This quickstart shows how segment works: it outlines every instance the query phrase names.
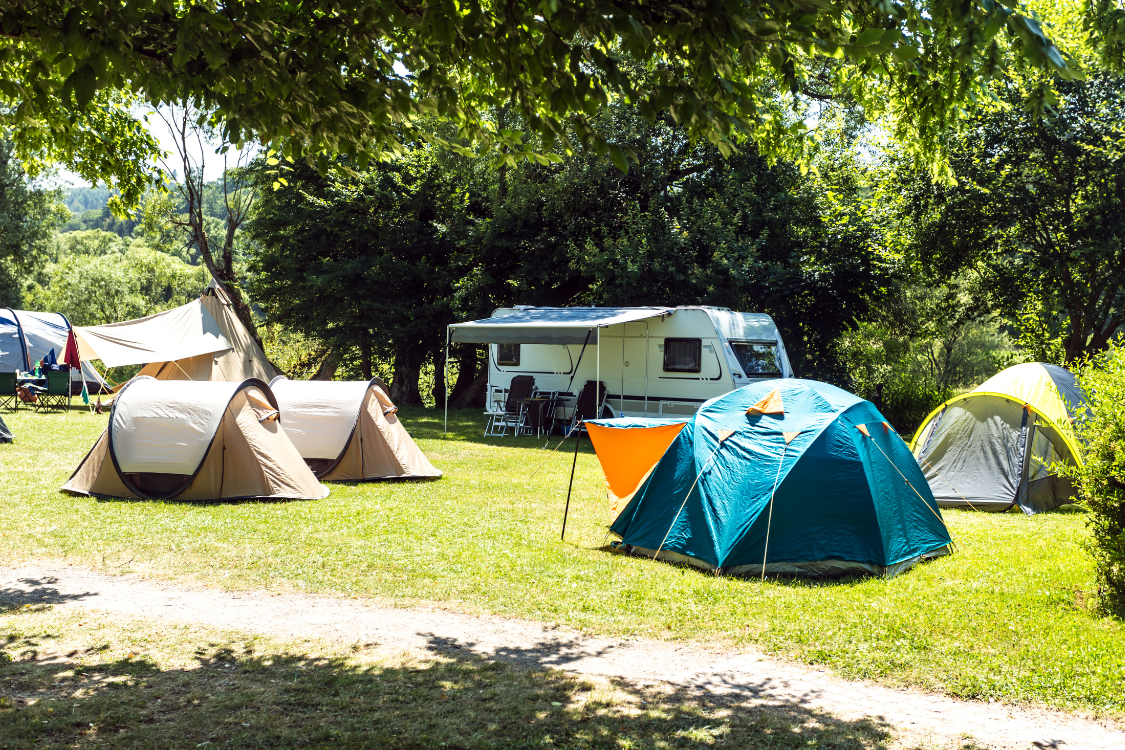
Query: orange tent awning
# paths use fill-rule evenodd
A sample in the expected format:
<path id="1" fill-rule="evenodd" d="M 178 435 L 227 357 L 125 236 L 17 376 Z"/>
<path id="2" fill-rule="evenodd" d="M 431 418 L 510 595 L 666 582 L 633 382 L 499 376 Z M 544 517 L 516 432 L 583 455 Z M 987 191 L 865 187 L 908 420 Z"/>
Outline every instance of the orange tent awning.
<path id="1" fill-rule="evenodd" d="M 638 426 L 635 421 L 628 427 L 616 427 L 586 422 L 585 426 L 606 477 L 610 490 L 617 499 L 631 495 L 650 472 L 685 425 L 687 421 L 673 424 L 659 423 L 653 426 Z"/>

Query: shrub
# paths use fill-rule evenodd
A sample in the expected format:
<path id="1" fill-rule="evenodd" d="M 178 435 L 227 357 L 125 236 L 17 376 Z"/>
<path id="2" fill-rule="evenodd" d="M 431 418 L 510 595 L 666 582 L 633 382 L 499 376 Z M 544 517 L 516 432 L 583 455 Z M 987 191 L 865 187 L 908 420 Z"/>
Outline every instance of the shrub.
<path id="1" fill-rule="evenodd" d="M 1108 351 L 1081 365 L 1078 376 L 1080 384 L 1086 391 L 1093 412 L 1076 420 L 1076 429 L 1087 444 L 1085 466 L 1071 468 L 1066 472 L 1077 480 L 1078 491 L 1089 512 L 1088 524 L 1092 535 L 1088 547 L 1095 561 L 1099 600 L 1102 611 L 1119 616 L 1125 615 L 1125 350 L 1112 345 Z"/>

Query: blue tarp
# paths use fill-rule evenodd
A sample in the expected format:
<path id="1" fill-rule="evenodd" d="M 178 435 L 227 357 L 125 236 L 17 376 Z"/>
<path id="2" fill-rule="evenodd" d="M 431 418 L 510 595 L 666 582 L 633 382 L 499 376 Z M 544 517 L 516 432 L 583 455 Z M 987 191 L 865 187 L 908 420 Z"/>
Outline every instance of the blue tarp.
<path id="1" fill-rule="evenodd" d="M 928 485 L 907 446 L 872 404 L 834 386 L 812 381 L 785 378 L 750 385 L 706 402 L 672 443 L 656 467 L 611 527 L 626 545 L 705 567 L 735 573 L 762 570 L 769 524 L 767 572 L 829 572 L 854 568 L 887 574 L 924 556 L 944 553 L 951 541 Z M 785 414 L 747 414 L 747 409 L 776 390 L 780 390 Z M 768 507 L 776 481 L 771 521 Z M 732 432 L 720 445 L 721 434 Z"/>
<path id="2" fill-rule="evenodd" d="M 0 307 L 0 371 L 30 371 L 36 362 L 51 354 L 64 352 L 71 328 L 66 318 L 62 314 L 15 310 Z M 82 376 L 95 391 L 100 386 L 108 390 L 108 386 L 89 363 L 82 362 Z M 72 380 L 80 379 L 77 373 L 72 373 Z"/>

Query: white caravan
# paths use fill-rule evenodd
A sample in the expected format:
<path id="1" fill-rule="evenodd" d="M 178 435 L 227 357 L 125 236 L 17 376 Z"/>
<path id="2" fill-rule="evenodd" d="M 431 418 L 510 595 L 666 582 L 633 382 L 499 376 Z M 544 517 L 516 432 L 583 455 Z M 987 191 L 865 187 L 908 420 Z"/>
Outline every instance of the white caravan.
<path id="1" fill-rule="evenodd" d="M 704 401 L 759 380 L 793 376 L 781 336 L 770 315 L 735 312 L 721 307 L 559 308 L 519 306 L 497 309 L 490 318 L 449 325 L 448 342 L 488 344 L 489 409 L 517 375 L 532 375 L 537 389 L 575 396 L 586 381 L 602 381 L 607 387 L 605 414 L 641 417 L 692 415 Z"/>

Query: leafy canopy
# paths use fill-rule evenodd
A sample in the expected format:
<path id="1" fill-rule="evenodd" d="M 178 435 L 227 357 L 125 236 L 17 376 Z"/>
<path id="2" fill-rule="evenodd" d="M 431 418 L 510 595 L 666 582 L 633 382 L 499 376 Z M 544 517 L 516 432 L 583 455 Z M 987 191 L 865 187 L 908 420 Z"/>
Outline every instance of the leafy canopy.
<path id="1" fill-rule="evenodd" d="M 1025 94 L 1014 87 L 1006 95 L 1011 109 L 981 117 L 952 146 L 950 164 L 959 182 L 941 186 L 906 164 L 893 183 L 903 197 L 901 226 L 908 227 L 913 254 L 932 278 L 951 278 L 967 272 L 980 277 L 1000 310 L 1027 327 L 1042 327 L 1044 335 L 1059 339 L 1062 357 L 1070 361 L 1105 349 L 1125 320 L 1125 78 L 1103 75 L 1060 84 L 1061 104 L 1043 118 L 1034 118 L 1023 105 Z"/>
<path id="2" fill-rule="evenodd" d="M 351 158 L 362 168 L 371 159 L 399 149 L 401 128 L 423 114 L 456 122 L 463 138 L 533 159 L 577 141 L 592 145 L 624 170 L 628 153 L 598 130 L 592 118 L 613 98 L 623 98 L 651 121 L 661 112 L 728 152 L 733 138 L 749 132 L 772 155 L 801 151 L 804 121 L 778 108 L 778 92 L 854 99 L 873 112 L 894 115 L 900 140 L 919 153 L 934 153 L 971 99 L 986 95 L 982 84 L 1014 61 L 1069 78 L 1071 71 L 1057 49 L 1016 0 L 873 0 L 704 0 L 637 2 L 622 0 L 518 0 L 495 4 L 476 0 L 353 0 L 340 3 L 154 0 L 15 0 L 6 4 L 0 27 L 0 96 L 11 124 L 40 145 L 61 141 L 64 156 L 86 155 L 140 183 L 110 143 L 101 147 L 82 138 L 98 122 L 123 136 L 115 93 L 134 95 L 153 105 L 190 100 L 214 114 L 230 144 L 262 139 L 282 147 L 286 156 L 314 158 L 323 173 L 334 153 Z M 496 126 L 496 110 L 514 109 L 542 146 L 528 146 L 519 132 Z"/>

